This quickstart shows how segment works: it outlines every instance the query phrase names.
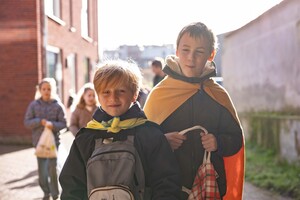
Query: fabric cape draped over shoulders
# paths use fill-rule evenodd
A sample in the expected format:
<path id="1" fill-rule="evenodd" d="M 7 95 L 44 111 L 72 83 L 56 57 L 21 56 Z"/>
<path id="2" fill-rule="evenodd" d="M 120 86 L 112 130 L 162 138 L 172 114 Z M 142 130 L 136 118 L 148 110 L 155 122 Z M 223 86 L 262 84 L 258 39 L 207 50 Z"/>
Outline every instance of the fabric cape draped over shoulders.
<path id="1" fill-rule="evenodd" d="M 148 119 L 158 124 L 160 124 L 178 108 L 186 101 L 196 93 L 201 87 L 201 83 L 190 83 L 183 81 L 175 79 L 169 76 L 168 76 L 158 84 L 150 93 L 148 97 L 144 107 L 144 111 Z M 223 157 L 224 161 L 225 171 L 226 175 L 227 189 L 225 196 L 222 198 L 225 200 L 241 200 L 242 198 L 244 178 L 244 167 L 245 163 L 244 152 L 244 135 L 243 138 L 243 144 L 240 150 L 233 156 Z M 216 83 L 212 79 L 208 79 L 202 82 L 204 91 L 213 99 L 228 110 L 239 125 L 240 123 L 237 113 L 229 96 L 225 89 Z"/>

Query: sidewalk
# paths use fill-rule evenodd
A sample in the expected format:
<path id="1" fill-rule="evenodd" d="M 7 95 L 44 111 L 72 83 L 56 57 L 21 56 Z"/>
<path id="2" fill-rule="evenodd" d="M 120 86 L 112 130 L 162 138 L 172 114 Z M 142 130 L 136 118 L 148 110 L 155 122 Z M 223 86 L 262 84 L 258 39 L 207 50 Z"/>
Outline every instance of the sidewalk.
<path id="1" fill-rule="evenodd" d="M 37 164 L 36 158 L 34 154 L 34 150 L 32 147 L 0 145 L 0 200 L 38 200 L 42 199 L 43 195 L 42 191 L 38 185 Z M 244 196 L 243 200 L 292 200 L 289 198 L 285 198 L 274 194 L 270 192 L 256 187 L 248 183 L 245 184 Z M 61 135 L 61 144 L 58 151 L 58 173 L 62 167 L 67 156 L 74 137 L 71 133 L 67 132 L 67 133 Z"/>
<path id="2" fill-rule="evenodd" d="M 43 193 L 38 184 L 37 162 L 36 158 L 34 154 L 34 148 L 26 146 L 15 146 L 1 145 L 0 143 L 0 200 L 39 200 L 43 198 Z M 73 140 L 74 136 L 70 133 L 66 133 L 61 135 L 61 144 L 58 150 L 58 159 L 57 168 L 59 173 L 62 167 L 67 156 Z"/>

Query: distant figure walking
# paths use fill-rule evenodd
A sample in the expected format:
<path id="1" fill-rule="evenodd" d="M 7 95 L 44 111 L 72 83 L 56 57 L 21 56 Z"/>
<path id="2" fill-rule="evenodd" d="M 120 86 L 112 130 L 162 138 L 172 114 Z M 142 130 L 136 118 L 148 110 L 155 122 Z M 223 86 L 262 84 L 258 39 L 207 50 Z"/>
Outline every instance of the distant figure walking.
<path id="1" fill-rule="evenodd" d="M 51 129 L 55 137 L 57 149 L 59 144 L 59 131 L 64 128 L 66 128 L 66 120 L 65 116 L 64 107 L 61 102 L 56 93 L 56 81 L 52 78 L 44 78 L 39 84 L 35 96 L 35 100 L 30 103 L 27 109 L 25 116 L 24 123 L 26 127 L 32 130 L 32 143 L 35 148 L 38 142 L 45 127 Z M 38 165 L 39 184 L 44 193 L 43 200 L 48 200 L 52 195 L 52 199 L 57 199 L 59 195 L 58 182 L 56 167 L 57 163 L 57 158 L 41 158 L 37 157 Z"/>
<path id="2" fill-rule="evenodd" d="M 79 91 L 71 108 L 72 112 L 71 117 L 69 129 L 75 137 L 80 128 L 85 127 L 86 127 L 87 123 L 91 120 L 94 113 L 97 108 L 97 101 L 96 99 L 94 87 L 92 83 L 87 83 L 83 85 L 83 86 Z"/>
<path id="3" fill-rule="evenodd" d="M 151 65 L 152 71 L 154 74 L 155 75 L 153 79 L 153 87 L 157 85 L 165 76 L 165 74 L 162 69 L 163 65 L 161 60 L 160 59 L 156 59 L 154 60 L 153 60 Z"/>

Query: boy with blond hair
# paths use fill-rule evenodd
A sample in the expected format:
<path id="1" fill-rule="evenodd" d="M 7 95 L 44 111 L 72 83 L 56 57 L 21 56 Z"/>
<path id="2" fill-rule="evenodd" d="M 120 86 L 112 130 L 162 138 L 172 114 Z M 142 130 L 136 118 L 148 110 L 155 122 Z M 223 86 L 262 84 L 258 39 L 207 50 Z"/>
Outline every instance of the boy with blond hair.
<path id="1" fill-rule="evenodd" d="M 89 122 L 86 128 L 82 128 L 78 133 L 73 143 L 69 154 L 60 176 L 60 181 L 62 188 L 61 200 L 70 199 L 88 199 L 89 193 L 87 186 L 87 163 L 92 154 L 95 149 L 95 140 L 100 139 L 112 141 L 112 143 L 126 140 L 129 136 L 134 135 L 134 146 L 140 158 L 143 168 L 146 188 L 151 188 L 151 199 L 169 200 L 179 199 L 180 191 L 179 169 L 177 165 L 176 159 L 167 140 L 157 125 L 147 120 L 143 112 L 136 101 L 141 81 L 141 74 L 136 64 L 119 60 L 117 61 L 109 61 L 105 63 L 96 71 L 93 82 L 101 107 L 98 108 L 93 116 L 93 120 Z M 111 169 L 105 173 L 112 177 L 124 176 L 122 174 L 115 174 L 117 170 Z M 105 172 L 99 170 L 99 175 Z"/>

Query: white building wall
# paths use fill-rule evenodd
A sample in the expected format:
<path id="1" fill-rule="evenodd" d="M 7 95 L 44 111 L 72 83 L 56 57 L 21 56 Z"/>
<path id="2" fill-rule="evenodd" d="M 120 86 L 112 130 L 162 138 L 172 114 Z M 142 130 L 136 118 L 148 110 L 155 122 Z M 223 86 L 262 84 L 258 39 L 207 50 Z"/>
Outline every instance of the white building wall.
<path id="1" fill-rule="evenodd" d="M 238 112 L 253 111 L 280 111 L 292 108 L 296 108 L 300 109 L 300 0 L 285 0 L 245 26 L 229 34 L 225 37 L 222 57 L 222 71 L 224 79 L 224 85 L 230 94 L 234 102 Z"/>

